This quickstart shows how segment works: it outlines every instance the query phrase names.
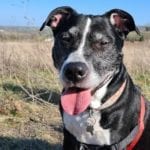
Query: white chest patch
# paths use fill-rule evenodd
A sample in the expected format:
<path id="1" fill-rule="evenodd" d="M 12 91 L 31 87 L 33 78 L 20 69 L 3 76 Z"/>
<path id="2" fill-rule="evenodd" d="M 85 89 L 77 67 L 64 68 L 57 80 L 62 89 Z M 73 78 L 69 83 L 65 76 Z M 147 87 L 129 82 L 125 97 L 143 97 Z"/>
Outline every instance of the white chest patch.
<path id="1" fill-rule="evenodd" d="M 110 145 L 110 130 L 108 129 L 103 129 L 100 125 L 100 118 L 101 120 L 100 112 L 95 110 L 92 114 L 93 115 L 89 115 L 89 112 L 87 111 L 80 114 L 81 115 L 72 116 L 64 112 L 63 115 L 63 119 L 65 128 L 73 135 L 75 136 L 77 140 L 83 143 L 91 144 L 96 145 Z"/>
<path id="2" fill-rule="evenodd" d="M 94 109 L 98 109 L 101 105 L 101 101 L 102 99 L 105 95 L 107 91 L 107 86 L 109 83 L 108 81 L 105 85 L 98 90 L 96 92 L 92 97 L 92 98 L 91 102 L 90 107 Z"/>
<path id="3" fill-rule="evenodd" d="M 91 102 L 90 107 L 94 109 L 99 109 L 101 106 L 101 101 L 103 97 L 104 97 L 107 92 L 107 87 L 111 80 L 110 78 L 107 83 L 103 85 L 100 89 L 98 89 L 92 97 L 92 98 Z"/>

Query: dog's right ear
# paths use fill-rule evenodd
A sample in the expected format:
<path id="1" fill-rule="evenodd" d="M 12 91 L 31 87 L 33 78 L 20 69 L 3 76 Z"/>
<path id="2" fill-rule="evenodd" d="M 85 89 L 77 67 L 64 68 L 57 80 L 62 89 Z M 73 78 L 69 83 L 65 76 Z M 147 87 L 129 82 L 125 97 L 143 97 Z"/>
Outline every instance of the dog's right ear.
<path id="1" fill-rule="evenodd" d="M 43 30 L 45 26 L 47 26 L 51 27 L 51 28 L 55 35 L 57 32 L 57 31 L 61 30 L 63 28 L 63 24 L 65 27 L 69 22 L 70 24 L 70 19 L 77 15 L 77 12 L 73 9 L 72 8 L 67 6 L 62 6 L 64 7 L 59 7 L 55 9 L 51 12 L 50 13 L 45 21 L 42 25 L 40 29 L 41 32 Z"/>
<path id="2" fill-rule="evenodd" d="M 108 19 L 109 17 L 110 22 L 116 30 L 124 35 L 125 38 L 127 36 L 129 32 L 134 31 L 136 31 L 137 34 L 140 35 L 140 31 L 139 30 L 136 26 L 133 18 L 129 13 L 123 10 L 119 9 L 113 9 L 109 11 L 104 14 L 104 17 L 105 15 Z"/>

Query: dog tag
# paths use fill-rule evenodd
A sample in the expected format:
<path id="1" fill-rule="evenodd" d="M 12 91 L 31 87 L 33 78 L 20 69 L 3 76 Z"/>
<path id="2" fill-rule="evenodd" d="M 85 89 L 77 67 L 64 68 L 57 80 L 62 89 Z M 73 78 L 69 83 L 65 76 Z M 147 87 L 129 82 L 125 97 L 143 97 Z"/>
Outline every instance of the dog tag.
<path id="1" fill-rule="evenodd" d="M 88 125 L 86 129 L 86 131 L 91 133 L 91 135 L 93 135 L 93 131 L 94 129 L 92 125 Z"/>

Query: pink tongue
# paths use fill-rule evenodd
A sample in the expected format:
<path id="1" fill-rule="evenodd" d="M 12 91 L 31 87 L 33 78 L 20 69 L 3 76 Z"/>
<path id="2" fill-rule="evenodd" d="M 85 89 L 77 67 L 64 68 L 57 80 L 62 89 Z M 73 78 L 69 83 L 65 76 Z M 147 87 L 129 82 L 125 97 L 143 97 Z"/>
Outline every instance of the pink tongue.
<path id="1" fill-rule="evenodd" d="M 88 90 L 80 90 L 76 88 L 71 88 L 73 89 L 70 89 L 66 91 L 63 92 L 61 98 L 61 104 L 65 112 L 71 115 L 76 115 L 82 112 L 89 106 L 91 98 L 91 92 L 88 88 Z"/>

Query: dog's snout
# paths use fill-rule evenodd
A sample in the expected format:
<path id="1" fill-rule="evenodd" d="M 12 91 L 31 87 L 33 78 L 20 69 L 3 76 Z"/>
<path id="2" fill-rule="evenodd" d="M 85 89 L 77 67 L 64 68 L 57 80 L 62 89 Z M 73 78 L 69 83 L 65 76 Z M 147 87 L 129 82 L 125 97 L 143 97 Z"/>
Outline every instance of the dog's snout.
<path id="1" fill-rule="evenodd" d="M 87 76 L 88 72 L 88 68 L 85 63 L 80 62 L 76 62 L 74 63 L 70 63 L 65 66 L 64 70 L 64 74 L 65 78 L 69 81 L 72 81 L 74 83 L 79 82 L 85 78 Z"/>

